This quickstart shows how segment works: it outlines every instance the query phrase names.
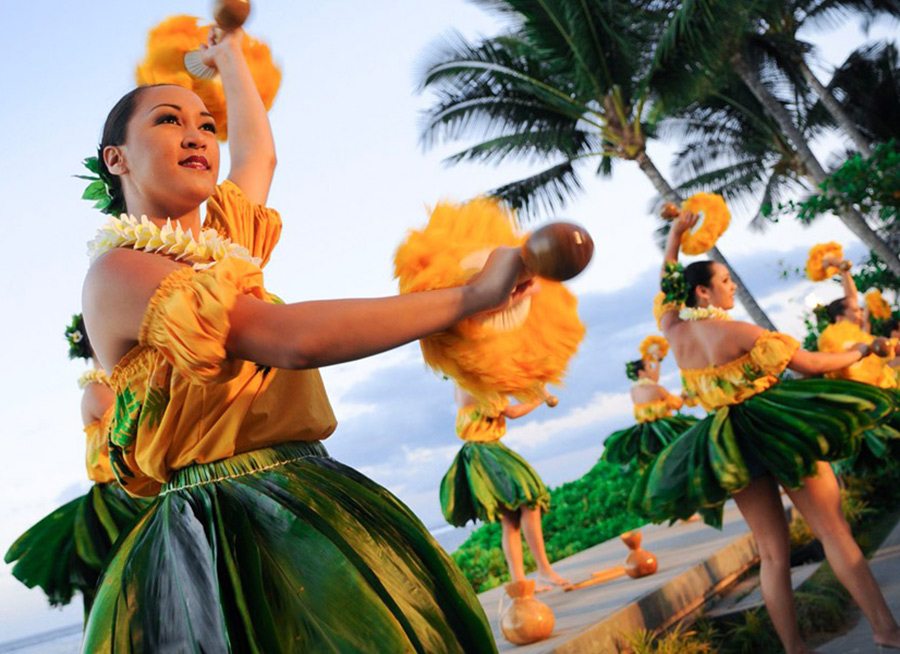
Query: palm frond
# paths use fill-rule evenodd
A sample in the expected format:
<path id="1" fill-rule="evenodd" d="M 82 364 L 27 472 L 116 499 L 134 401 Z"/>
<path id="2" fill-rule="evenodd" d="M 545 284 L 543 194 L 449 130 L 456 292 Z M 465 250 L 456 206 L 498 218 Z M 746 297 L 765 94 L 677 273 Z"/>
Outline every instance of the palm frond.
<path id="1" fill-rule="evenodd" d="M 574 196 L 582 191 L 582 186 L 571 161 L 565 161 L 526 178 L 504 185 L 489 191 L 487 195 L 500 198 L 516 210 L 521 218 L 528 220 L 547 213 L 552 213 L 560 209 Z"/>

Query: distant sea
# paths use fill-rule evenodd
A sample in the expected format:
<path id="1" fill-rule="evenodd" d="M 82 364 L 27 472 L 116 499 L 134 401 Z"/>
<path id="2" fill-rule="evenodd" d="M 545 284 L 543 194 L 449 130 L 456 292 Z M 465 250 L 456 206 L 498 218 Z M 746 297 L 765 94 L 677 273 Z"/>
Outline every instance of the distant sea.
<path id="1" fill-rule="evenodd" d="M 82 631 L 82 625 L 80 623 L 5 642 L 0 642 L 0 654 L 14 653 L 19 654 L 77 654 L 80 650 Z M 448 552 L 452 552 L 457 549 L 473 530 L 473 524 L 463 528 L 455 528 L 446 524 L 430 528 L 431 533 L 442 547 Z"/>

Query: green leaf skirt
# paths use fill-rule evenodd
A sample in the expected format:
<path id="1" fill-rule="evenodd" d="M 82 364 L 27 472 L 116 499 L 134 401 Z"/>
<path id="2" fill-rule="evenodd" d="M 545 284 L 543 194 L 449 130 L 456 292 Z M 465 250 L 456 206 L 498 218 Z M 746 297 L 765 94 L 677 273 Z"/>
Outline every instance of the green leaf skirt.
<path id="1" fill-rule="evenodd" d="M 20 536 L 6 552 L 4 559 L 7 563 L 13 563 L 12 574 L 30 588 L 38 586 L 44 591 L 52 605 L 63 605 L 70 602 L 75 591 L 83 594 L 86 614 L 89 609 L 100 574 L 119 536 L 127 531 L 150 502 L 130 497 L 117 483 L 96 484 L 84 495 L 73 500 L 53 511 Z"/>
<path id="2" fill-rule="evenodd" d="M 607 462 L 625 466 L 635 463 L 639 468 L 643 468 L 670 443 L 674 441 L 678 436 L 696 423 L 697 419 L 691 416 L 677 414 L 650 422 L 638 423 L 628 428 L 616 431 L 606 438 L 601 459 Z"/>
<path id="3" fill-rule="evenodd" d="M 895 403 L 895 409 L 890 419 L 883 424 L 863 432 L 859 449 L 856 454 L 834 463 L 833 467 L 836 473 L 843 475 L 847 474 L 851 475 L 866 474 L 883 468 L 888 460 L 900 461 L 900 410 L 900 391 L 894 391 Z"/>
<path id="4" fill-rule="evenodd" d="M 721 528 L 722 507 L 729 495 L 746 487 L 752 479 L 751 468 L 759 467 L 787 488 L 801 487 L 804 478 L 813 475 L 818 460 L 835 461 L 857 453 L 863 432 L 890 418 L 895 410 L 893 393 L 852 381 L 820 379 L 784 380 L 740 404 L 720 408 L 698 422 L 665 448 L 647 467 L 632 491 L 629 504 L 632 510 L 655 522 L 688 518 L 699 510 L 708 524 Z"/>
<path id="5" fill-rule="evenodd" d="M 469 521 L 493 522 L 499 519 L 502 511 L 513 512 L 524 506 L 531 508 L 539 507 L 545 513 L 550 507 L 550 493 L 534 469 L 519 455 L 498 441 L 490 442 L 466 442 L 458 453 L 441 482 L 440 491 L 441 508 L 446 519 L 453 526 L 463 526 Z"/>
<path id="6" fill-rule="evenodd" d="M 119 545 L 103 576 L 86 628 L 83 651 L 88 652 L 421 652 L 496 652 L 486 617 L 470 585 L 412 512 L 390 493 L 361 474 L 331 459 L 320 443 L 295 442 L 249 452 L 211 463 L 194 465 L 176 472 L 146 513 Z"/>

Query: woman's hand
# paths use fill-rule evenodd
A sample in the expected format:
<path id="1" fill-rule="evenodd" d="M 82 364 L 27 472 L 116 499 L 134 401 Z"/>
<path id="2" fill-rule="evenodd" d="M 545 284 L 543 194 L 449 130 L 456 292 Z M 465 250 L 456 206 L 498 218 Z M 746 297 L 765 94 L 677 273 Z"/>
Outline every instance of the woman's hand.
<path id="1" fill-rule="evenodd" d="M 482 270 L 470 279 L 467 284 L 476 293 L 473 307 L 474 313 L 500 310 L 536 291 L 534 278 L 526 271 L 519 247 L 501 247 L 494 250 L 488 258 Z"/>
<path id="2" fill-rule="evenodd" d="M 201 60 L 205 65 L 218 70 L 222 57 L 230 55 L 237 51 L 239 52 L 244 33 L 242 29 L 238 29 L 226 32 L 217 27 L 210 27 L 207 43 L 200 46 L 201 56 Z"/>
<path id="3" fill-rule="evenodd" d="M 700 217 L 700 214 L 687 211 L 682 211 L 672 224 L 672 232 L 680 238 L 683 234 L 691 230 L 697 223 Z"/>

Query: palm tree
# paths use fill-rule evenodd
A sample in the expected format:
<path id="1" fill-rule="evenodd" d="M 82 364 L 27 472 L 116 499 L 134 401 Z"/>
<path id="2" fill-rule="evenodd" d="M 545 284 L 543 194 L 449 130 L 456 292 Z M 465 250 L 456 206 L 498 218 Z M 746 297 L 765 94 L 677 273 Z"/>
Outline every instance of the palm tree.
<path id="1" fill-rule="evenodd" d="M 838 97 L 842 109 L 859 131 L 872 141 L 883 142 L 900 138 L 900 65 L 896 46 L 888 41 L 866 45 L 851 53 L 842 65 L 837 69 L 828 85 L 829 92 Z"/>
<path id="2" fill-rule="evenodd" d="M 719 193 L 731 203 L 753 206 L 754 214 L 750 226 L 761 230 L 770 224 L 771 208 L 787 197 L 799 191 L 811 191 L 815 185 L 799 157 L 776 124 L 762 109 L 755 97 L 738 79 L 731 86 L 690 105 L 662 122 L 660 126 L 660 134 L 681 144 L 680 150 L 676 153 L 673 171 L 679 190 L 685 194 L 703 191 Z M 821 112 L 811 112 L 796 120 L 804 136 L 811 139 L 823 129 Z"/>
<path id="3" fill-rule="evenodd" d="M 648 95 L 645 78 L 651 61 L 653 38 L 661 17 L 656 16 L 658 0 L 591 2 L 562 0 L 476 0 L 510 17 L 513 28 L 506 34 L 472 44 L 458 36 L 442 45 L 426 63 L 421 85 L 435 93 L 437 101 L 426 111 L 422 137 L 427 147 L 438 141 L 475 136 L 481 141 L 449 158 L 448 162 L 475 161 L 498 163 L 515 159 L 552 162 L 545 170 L 490 191 L 526 216 L 560 207 L 583 187 L 575 164 L 595 160 L 597 174 L 610 175 L 614 160 L 635 161 L 661 195 L 674 203 L 681 199 L 646 153 L 646 139 L 652 135 L 657 116 Z M 716 247 L 709 256 L 727 266 L 738 285 L 738 297 L 754 321 L 771 330 L 774 326 Z"/>
<path id="4" fill-rule="evenodd" d="M 678 97 L 671 90 L 681 84 L 696 92 L 699 86 L 697 79 L 705 80 L 707 91 L 717 88 L 732 74 L 739 76 L 796 150 L 804 168 L 818 186 L 828 176 L 785 106 L 772 91 L 772 84 L 792 76 L 783 53 L 795 55 L 804 51 L 802 44 L 792 43 L 797 31 L 807 20 L 822 19 L 857 8 L 870 13 L 883 6 L 896 7 L 896 3 L 873 0 L 796 0 L 786 3 L 773 0 L 748 0 L 744 2 L 725 0 L 691 0 L 687 2 L 668 0 L 669 13 L 656 53 L 654 81 L 658 89 L 669 97 Z M 890 247 L 854 208 L 845 205 L 837 212 L 845 225 L 896 274 L 900 274 L 900 260 Z M 789 29 L 776 30 L 770 26 L 778 24 L 776 8 L 787 6 L 793 19 Z M 800 89 L 797 103 L 803 102 Z"/>

